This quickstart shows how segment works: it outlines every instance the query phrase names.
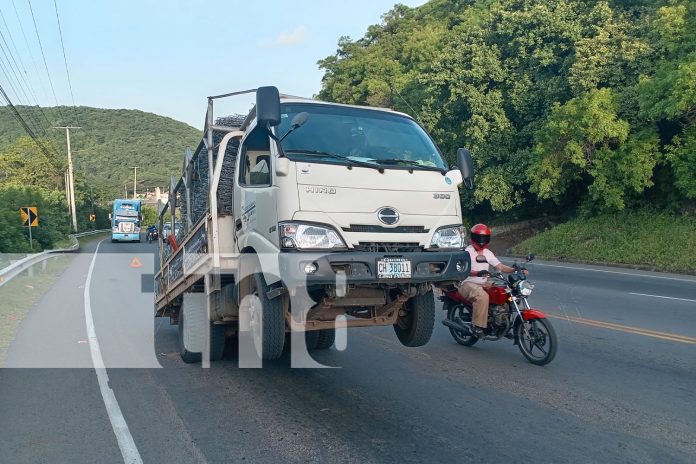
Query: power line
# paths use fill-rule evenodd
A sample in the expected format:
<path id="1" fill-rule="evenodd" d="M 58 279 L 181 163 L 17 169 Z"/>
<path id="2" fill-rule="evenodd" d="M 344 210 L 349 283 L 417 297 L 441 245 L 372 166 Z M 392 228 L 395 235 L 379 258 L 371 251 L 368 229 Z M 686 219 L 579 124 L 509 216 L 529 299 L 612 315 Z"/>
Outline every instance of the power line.
<path id="1" fill-rule="evenodd" d="M 45 146 L 36 136 L 32 130 L 18 111 L 0 84 L 0 93 L 5 101 L 6 101 L 6 105 L 10 108 L 16 118 L 30 137 L 33 139 L 36 144 L 47 157 L 51 159 L 51 155 L 48 150 Z"/>
<path id="2" fill-rule="evenodd" d="M 61 25 L 60 22 L 57 5 L 57 1 L 54 0 L 54 4 L 58 26 L 61 44 L 64 60 L 67 77 L 71 97 L 73 105 L 73 112 L 75 117 L 75 121 L 79 126 L 79 119 L 78 121 L 74 96 L 71 83 L 70 74 L 68 68 L 67 60 L 64 45 Z"/>
<path id="3" fill-rule="evenodd" d="M 24 88 L 23 81 L 18 74 L 19 70 L 15 70 L 16 63 L 3 34 L 0 30 L 0 37 L 5 46 L 0 42 L 0 49 L 5 57 L 6 65 L 5 67 L 0 59 L 0 67 L 5 75 L 10 86 L 18 100 L 21 101 L 20 91 L 24 98 L 27 103 L 31 102 Z M 29 118 L 34 125 L 34 129 L 37 130 L 41 129 L 41 126 L 35 118 L 32 112 L 28 111 Z M 10 73 L 13 75 L 17 84 L 17 88 L 13 85 Z M 46 135 L 45 129 L 43 129 L 44 135 Z M 16 91 L 19 87 L 20 92 Z"/>
<path id="4" fill-rule="evenodd" d="M 31 0 L 27 0 L 29 5 L 32 18 L 37 38 L 40 48 L 42 56 L 49 82 L 55 101 L 56 101 L 57 109 L 63 121 L 67 121 L 61 110 L 58 101 L 52 81 L 45 56 L 42 44 L 40 38 L 36 21 L 31 2 Z"/>
<path id="5" fill-rule="evenodd" d="M 0 29 L 0 39 L 3 41 L 0 44 L 0 49 L 5 57 L 7 64 L 15 78 L 15 79 L 23 93 L 26 100 L 28 103 L 30 100 L 26 92 L 23 87 L 27 85 L 24 79 L 20 79 L 21 73 L 19 71 L 19 67 L 11 51 L 8 43 L 4 35 Z M 9 76 L 7 76 L 9 81 Z"/>
<path id="6" fill-rule="evenodd" d="M 22 35 L 24 39 L 25 45 L 30 57 L 34 72 L 36 73 L 36 77 L 40 75 L 39 69 L 37 65 L 33 54 L 25 31 L 19 14 L 14 0 L 12 0 L 13 7 Z M 44 98 L 48 101 L 48 97 L 45 88 L 41 79 L 38 80 Z M 51 125 L 49 122 L 49 126 Z"/>
<path id="7" fill-rule="evenodd" d="M 30 58 L 33 69 L 34 76 L 37 76 L 37 81 L 43 97 L 45 101 L 50 101 L 44 85 L 43 79 L 38 78 L 41 74 L 37 65 L 34 57 L 34 53 L 32 53 L 32 48 L 29 44 L 26 31 L 24 29 L 22 18 L 20 17 L 14 0 L 12 0 L 12 7 L 15 13 L 15 17 L 17 18 L 17 24 L 19 25 L 19 29 L 22 33 L 22 37 L 24 40 L 24 45 Z M 48 128 L 53 125 L 46 115 L 46 113 L 39 103 L 37 97 L 36 101 L 40 111 L 47 123 Z M 20 62 L 21 60 L 21 55 L 18 50 L 16 55 L 20 56 Z M 27 73 L 26 68 L 23 72 Z"/>
<path id="8" fill-rule="evenodd" d="M 34 100 L 34 102 L 46 122 L 46 127 L 52 126 L 43 109 L 39 104 L 39 101 L 31 83 L 28 72 L 17 47 L 3 13 L 0 8 L 0 17 L 4 25 L 16 56 L 19 61 L 19 67 L 23 71 L 25 78 L 25 83 L 30 93 Z M 3 40 L 4 42 L 4 35 Z"/>

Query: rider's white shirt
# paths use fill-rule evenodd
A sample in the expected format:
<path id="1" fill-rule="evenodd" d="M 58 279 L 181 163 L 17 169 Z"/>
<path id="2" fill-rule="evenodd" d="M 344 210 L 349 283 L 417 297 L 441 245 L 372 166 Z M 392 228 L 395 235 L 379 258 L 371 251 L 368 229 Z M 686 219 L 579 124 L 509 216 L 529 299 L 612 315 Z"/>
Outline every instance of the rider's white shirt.
<path id="1" fill-rule="evenodd" d="M 480 252 L 476 251 L 472 244 L 464 249 L 470 254 L 471 260 L 471 271 L 476 272 L 485 270 L 489 270 L 489 265 L 496 267 L 500 262 L 492 251 L 487 248 Z M 479 277 L 469 276 L 464 282 L 479 284 L 484 284 L 488 278 L 484 277 Z M 487 263 L 480 263 L 476 262 L 476 256 L 480 254 L 486 257 Z"/>

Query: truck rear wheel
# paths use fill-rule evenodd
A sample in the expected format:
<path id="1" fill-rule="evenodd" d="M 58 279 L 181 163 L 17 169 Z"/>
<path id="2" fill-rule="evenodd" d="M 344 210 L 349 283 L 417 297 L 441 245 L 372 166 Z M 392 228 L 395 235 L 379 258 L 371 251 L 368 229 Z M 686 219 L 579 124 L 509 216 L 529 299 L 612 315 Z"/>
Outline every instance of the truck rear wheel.
<path id="1" fill-rule="evenodd" d="M 435 303 L 432 289 L 424 294 L 419 294 L 406 301 L 404 308 L 407 314 L 399 317 L 393 327 L 398 338 L 403 345 L 409 347 L 416 347 L 425 345 L 430 339 L 433 331 L 435 315 Z"/>
<path id="2" fill-rule="evenodd" d="M 182 360 L 186 363 L 193 363 L 200 362 L 202 357 L 201 349 L 203 349 L 205 338 L 206 317 L 205 306 L 205 297 L 201 294 L 190 294 L 184 296 L 184 300 L 179 311 L 178 330 L 179 350 Z M 210 331 L 210 361 L 216 361 L 222 359 L 226 342 L 225 333 L 225 326 L 209 323 Z"/>
<path id="3" fill-rule="evenodd" d="M 328 349 L 332 347 L 335 341 L 335 335 L 336 337 L 335 329 L 326 329 L 318 331 L 318 336 L 316 345 L 315 349 L 319 350 L 323 350 Z"/>
<path id="4" fill-rule="evenodd" d="M 249 309 L 251 313 L 250 318 L 251 329 L 254 333 L 256 347 L 264 360 L 274 360 L 282 356 L 285 342 L 285 319 L 282 298 L 278 297 L 269 300 L 267 294 L 269 290 L 262 272 L 257 268 L 255 272 L 247 278 L 246 296 L 256 296 L 258 304 L 251 304 Z"/>
<path id="5" fill-rule="evenodd" d="M 315 330 L 316 331 L 309 331 L 305 332 L 305 342 L 307 350 L 310 351 L 317 349 L 317 345 L 319 340 L 319 331 Z"/>
<path id="6" fill-rule="evenodd" d="M 308 351 L 329 349 L 335 343 L 335 329 L 325 329 L 323 330 L 305 331 L 305 339 L 306 347 Z"/>

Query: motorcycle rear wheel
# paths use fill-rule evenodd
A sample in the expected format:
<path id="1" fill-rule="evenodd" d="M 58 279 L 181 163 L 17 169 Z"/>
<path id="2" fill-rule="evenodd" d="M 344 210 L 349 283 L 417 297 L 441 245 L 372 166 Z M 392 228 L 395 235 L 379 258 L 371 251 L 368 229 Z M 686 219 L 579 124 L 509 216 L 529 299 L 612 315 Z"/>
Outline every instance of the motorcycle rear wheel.
<path id="1" fill-rule="evenodd" d="M 555 357 L 557 350 L 557 339 L 555 331 L 550 322 L 546 319 L 531 319 L 515 325 L 515 336 L 518 341 L 518 347 L 525 358 L 530 362 L 536 365 L 545 365 L 551 362 Z M 525 333 L 525 326 L 529 334 Z"/>
<path id="2" fill-rule="evenodd" d="M 448 320 L 462 324 L 471 323 L 472 317 L 472 312 L 470 308 L 460 303 L 449 304 L 447 311 L 447 318 Z M 451 335 L 458 344 L 465 346 L 472 346 L 480 340 L 477 337 L 472 335 L 468 332 L 461 331 L 450 327 L 449 330 Z"/>

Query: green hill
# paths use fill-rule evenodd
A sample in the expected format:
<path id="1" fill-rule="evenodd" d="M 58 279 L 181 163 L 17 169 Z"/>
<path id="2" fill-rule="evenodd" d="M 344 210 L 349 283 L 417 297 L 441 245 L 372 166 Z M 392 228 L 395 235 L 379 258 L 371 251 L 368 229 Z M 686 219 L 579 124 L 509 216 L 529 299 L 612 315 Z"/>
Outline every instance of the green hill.
<path id="1" fill-rule="evenodd" d="M 138 166 L 138 192 L 158 186 L 166 188 L 170 174 L 178 175 L 181 169 L 183 152 L 186 146 L 195 147 L 201 138 L 201 131 L 181 122 L 165 117 L 136 110 L 59 107 L 43 108 L 43 113 L 36 107 L 17 106 L 18 110 L 31 127 L 36 127 L 37 136 L 47 138 L 61 155 L 67 156 L 65 131 L 53 129 L 49 127 L 66 125 L 65 118 L 72 125 L 78 124 L 82 129 L 71 131 L 71 143 L 76 175 L 83 178 L 88 186 L 105 199 L 123 196 L 125 183 L 131 194 L 133 183 L 133 166 Z M 0 112 L 0 150 L 16 142 L 25 132 L 7 107 L 1 107 Z"/>

